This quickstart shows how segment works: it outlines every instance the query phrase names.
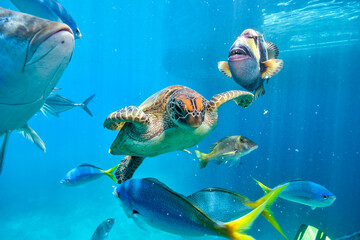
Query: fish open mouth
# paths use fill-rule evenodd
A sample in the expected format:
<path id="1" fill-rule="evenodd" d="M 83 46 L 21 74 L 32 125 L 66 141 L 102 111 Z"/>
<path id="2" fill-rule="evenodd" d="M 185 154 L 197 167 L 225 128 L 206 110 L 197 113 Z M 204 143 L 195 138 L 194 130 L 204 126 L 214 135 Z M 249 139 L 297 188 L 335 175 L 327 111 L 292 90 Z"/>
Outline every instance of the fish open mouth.
<path id="1" fill-rule="evenodd" d="M 247 48 L 244 46 L 245 47 L 236 48 L 231 50 L 229 53 L 228 57 L 230 57 L 238 55 L 240 56 L 243 55 L 249 56 L 250 54 Z"/>

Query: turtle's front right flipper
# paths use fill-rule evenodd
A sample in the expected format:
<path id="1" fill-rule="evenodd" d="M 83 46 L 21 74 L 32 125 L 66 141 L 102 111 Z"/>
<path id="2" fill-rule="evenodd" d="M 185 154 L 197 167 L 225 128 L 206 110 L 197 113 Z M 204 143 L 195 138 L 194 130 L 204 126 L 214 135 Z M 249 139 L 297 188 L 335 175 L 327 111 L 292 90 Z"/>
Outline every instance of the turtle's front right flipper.
<path id="1" fill-rule="evenodd" d="M 119 184 L 123 183 L 124 182 L 129 179 L 131 179 L 136 170 L 141 164 L 142 162 L 145 158 L 143 157 L 130 156 L 126 156 L 120 163 L 120 164 L 117 170 L 116 171 L 115 175 L 117 179 Z"/>
<path id="2" fill-rule="evenodd" d="M 138 126 L 139 127 L 146 128 L 150 122 L 149 118 L 142 110 L 135 106 L 129 106 L 121 109 L 117 111 L 112 113 L 108 116 L 104 122 L 103 126 L 108 129 L 111 130 L 120 130 L 123 126 L 125 122 L 130 122 Z"/>
<path id="3" fill-rule="evenodd" d="M 9 137 L 11 133 L 11 132 L 9 129 L 5 134 L 4 138 L 0 152 L 0 173 L 1 175 L 3 164 L 3 162 L 5 155 L 6 148 Z"/>
<path id="4" fill-rule="evenodd" d="M 252 93 L 244 91 L 236 90 L 233 90 L 218 94 L 212 97 L 211 101 L 210 101 L 208 106 L 207 109 L 209 112 L 217 111 L 220 106 L 225 103 L 229 101 L 234 100 L 236 103 L 238 105 L 245 108 L 249 106 L 254 100 L 254 96 Z"/>

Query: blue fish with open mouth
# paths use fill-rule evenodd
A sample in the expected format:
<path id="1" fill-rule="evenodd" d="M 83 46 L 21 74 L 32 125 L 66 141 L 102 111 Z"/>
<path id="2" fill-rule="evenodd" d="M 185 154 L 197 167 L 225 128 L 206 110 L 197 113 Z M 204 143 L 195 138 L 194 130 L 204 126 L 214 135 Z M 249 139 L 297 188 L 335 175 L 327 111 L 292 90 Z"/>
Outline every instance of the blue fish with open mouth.
<path id="1" fill-rule="evenodd" d="M 260 182 L 254 179 L 264 191 L 265 195 L 275 189 L 284 185 L 288 186 L 281 194 L 279 197 L 290 201 L 310 206 L 313 210 L 317 207 L 327 207 L 333 204 L 336 200 L 336 196 L 325 187 L 313 182 L 304 180 L 295 180 L 284 183 L 277 186 L 272 189 L 266 186 Z"/>
<path id="2" fill-rule="evenodd" d="M 279 51 L 277 46 L 270 42 L 265 41 L 263 35 L 252 29 L 246 29 L 236 40 L 231 47 L 228 56 L 228 62 L 224 61 L 218 62 L 218 69 L 226 76 L 235 80 L 240 85 L 249 91 L 255 91 L 255 97 L 265 94 L 265 91 L 263 83 L 281 70 L 283 66 L 283 60 L 278 59 Z"/>
<path id="3" fill-rule="evenodd" d="M 124 182 L 114 190 L 114 195 L 118 197 L 128 217 L 130 217 L 139 222 L 144 222 L 153 227 L 171 233 L 183 236 L 201 236 L 208 235 L 221 236 L 229 239 L 238 240 L 249 240 L 253 238 L 245 233 L 252 225 L 255 220 L 269 204 L 273 202 L 286 187 L 286 186 L 281 187 L 270 193 L 263 199 L 261 204 L 249 213 L 237 219 L 227 222 L 221 222 L 208 216 L 201 208 L 185 197 L 175 192 L 158 180 L 150 178 L 144 179 L 131 179 Z"/>

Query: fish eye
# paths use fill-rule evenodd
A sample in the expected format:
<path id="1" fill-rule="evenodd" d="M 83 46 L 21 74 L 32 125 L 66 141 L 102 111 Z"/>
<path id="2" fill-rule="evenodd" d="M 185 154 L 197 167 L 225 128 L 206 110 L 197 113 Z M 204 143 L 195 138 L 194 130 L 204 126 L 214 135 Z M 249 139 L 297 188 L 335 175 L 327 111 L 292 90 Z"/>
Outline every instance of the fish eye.
<path id="1" fill-rule="evenodd" d="M 327 195 L 323 195 L 323 199 L 327 199 L 329 197 Z"/>
<path id="2" fill-rule="evenodd" d="M 246 141 L 242 138 L 240 138 L 240 142 L 244 143 Z"/>

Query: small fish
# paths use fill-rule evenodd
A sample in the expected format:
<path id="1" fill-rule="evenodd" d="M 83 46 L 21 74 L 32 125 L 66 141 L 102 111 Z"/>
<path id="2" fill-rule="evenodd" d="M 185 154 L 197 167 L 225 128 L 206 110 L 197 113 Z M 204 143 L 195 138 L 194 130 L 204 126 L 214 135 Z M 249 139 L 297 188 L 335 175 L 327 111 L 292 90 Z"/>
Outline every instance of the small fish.
<path id="1" fill-rule="evenodd" d="M 335 202 L 336 196 L 327 189 L 320 185 L 310 181 L 302 180 L 294 180 L 284 183 L 289 186 L 281 193 L 280 198 L 286 199 L 286 200 L 310 206 L 313 210 L 317 207 L 327 207 L 331 205 Z M 275 189 L 284 185 L 284 184 L 281 184 L 272 189 L 266 186 L 260 182 L 254 179 L 264 191 L 266 194 L 271 191 Z"/>
<path id="2" fill-rule="evenodd" d="M 260 205 L 263 201 L 263 198 L 253 202 L 246 197 L 236 192 L 220 188 L 206 188 L 190 195 L 187 198 L 194 203 L 213 219 L 224 222 L 230 221 L 246 214 L 254 209 Z M 274 215 L 270 209 L 274 202 L 269 202 L 267 207 L 263 210 L 262 215 L 286 238 L 287 238 L 281 229 L 280 225 L 277 222 L 274 217 Z"/>
<path id="3" fill-rule="evenodd" d="M 113 167 L 108 170 L 102 170 L 101 168 L 88 164 L 83 164 L 71 170 L 61 179 L 60 183 L 61 183 L 68 186 L 75 186 L 83 184 L 97 179 L 104 175 L 108 175 L 111 179 L 117 183 L 117 181 L 113 175 L 113 172 L 118 168 L 119 164 Z"/>
<path id="4" fill-rule="evenodd" d="M 72 17 L 60 3 L 55 0 L 10 0 L 20 11 L 42 18 L 58 22 L 62 22 L 68 25 L 72 30 L 75 38 L 78 39 L 82 36 L 80 31 L 76 23 Z"/>
<path id="5" fill-rule="evenodd" d="M 115 219 L 113 218 L 109 218 L 101 223 L 97 228 L 94 233 L 91 239 L 92 240 L 103 240 L 107 238 L 109 233 L 113 226 L 115 222 Z"/>
<path id="6" fill-rule="evenodd" d="M 139 223 L 146 223 L 151 226 L 167 232 L 183 236 L 198 236 L 211 235 L 220 236 L 235 240 L 254 239 L 245 233 L 251 226 L 255 220 L 269 204 L 273 202 L 286 187 L 277 189 L 266 196 L 261 204 L 249 213 L 239 218 L 229 222 L 221 222 L 213 219 L 209 216 L 195 204 L 182 195 L 173 191 L 164 184 L 155 179 L 148 178 L 144 179 L 131 179 L 126 181 L 116 188 L 113 194 L 118 197 L 128 217 L 132 218 Z"/>
<path id="7" fill-rule="evenodd" d="M 357 233 L 354 233 L 350 235 L 341 237 L 336 239 L 337 240 L 360 240 L 360 232 L 355 232 Z"/>
<path id="8" fill-rule="evenodd" d="M 283 60 L 278 59 L 279 51 L 276 45 L 270 42 L 265 41 L 263 35 L 252 29 L 246 29 L 236 40 L 231 47 L 228 56 L 228 62 L 224 61 L 218 62 L 218 69 L 226 76 L 235 80 L 240 85 L 249 91 L 255 91 L 255 97 L 257 97 L 261 94 L 262 96 L 265 92 L 263 83 L 281 70 L 283 66 Z"/>
<path id="9" fill-rule="evenodd" d="M 60 95 L 56 94 L 52 94 L 46 99 L 45 103 L 41 109 L 41 111 L 45 116 L 48 112 L 49 113 L 57 117 L 60 117 L 60 113 L 71 109 L 75 107 L 80 107 L 86 111 L 90 116 L 94 116 L 91 112 L 88 107 L 89 102 L 94 98 L 95 94 L 86 99 L 84 102 L 80 103 L 76 103 Z"/>
<path id="10" fill-rule="evenodd" d="M 205 168 L 208 162 L 212 160 L 218 164 L 220 164 L 225 161 L 232 161 L 231 166 L 238 164 L 240 164 L 240 157 L 241 157 L 249 153 L 258 148 L 258 145 L 249 139 L 245 137 L 241 136 L 228 136 L 213 144 L 210 148 L 211 153 L 207 154 L 195 150 L 195 152 L 200 161 L 200 168 Z"/>

